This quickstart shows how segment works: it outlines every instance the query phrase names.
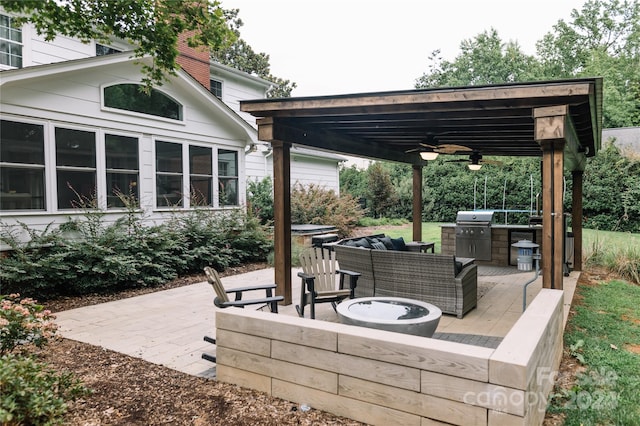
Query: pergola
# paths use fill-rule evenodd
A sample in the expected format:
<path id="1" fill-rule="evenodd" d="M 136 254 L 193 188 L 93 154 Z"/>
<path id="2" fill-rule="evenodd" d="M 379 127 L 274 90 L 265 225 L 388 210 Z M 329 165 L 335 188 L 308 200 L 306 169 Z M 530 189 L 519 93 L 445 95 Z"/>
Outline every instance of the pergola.
<path id="1" fill-rule="evenodd" d="M 274 187 L 274 220 L 275 278 L 278 293 L 285 297 L 284 304 L 291 304 L 291 223 L 290 200 L 290 149 L 293 144 L 362 157 L 411 164 L 413 176 L 413 239 L 421 239 L 422 169 L 426 164 L 417 151 L 442 151 L 445 146 L 447 154 L 467 155 L 471 152 L 486 156 L 525 156 L 542 158 L 542 243 L 543 287 L 562 289 L 564 240 L 563 175 L 565 169 L 571 171 L 573 184 L 572 222 L 574 237 L 574 270 L 581 270 L 582 244 L 582 181 L 587 157 L 595 155 L 601 145 L 602 121 L 602 78 L 585 78 L 570 80 L 415 90 L 330 96 L 253 100 L 241 102 L 241 110 L 258 117 L 258 140 L 271 142 L 273 149 Z"/>

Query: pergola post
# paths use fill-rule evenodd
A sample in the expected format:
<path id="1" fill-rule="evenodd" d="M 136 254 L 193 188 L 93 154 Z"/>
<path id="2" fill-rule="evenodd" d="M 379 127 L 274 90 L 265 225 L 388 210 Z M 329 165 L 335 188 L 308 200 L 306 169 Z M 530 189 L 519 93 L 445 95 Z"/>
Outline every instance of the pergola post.
<path id="1" fill-rule="evenodd" d="M 276 295 L 284 296 L 283 304 L 288 305 L 292 303 L 291 263 L 291 228 L 290 175 L 290 152 L 291 144 L 280 141 L 272 140 L 271 143 L 273 151 L 274 201 L 274 252 Z"/>
<path id="2" fill-rule="evenodd" d="M 583 203 L 582 197 L 583 191 L 583 173 L 580 169 L 572 172 L 572 229 L 574 237 L 574 246 L 573 269 L 577 271 L 582 271 L 582 252 L 583 248 L 582 239 Z"/>
<path id="3" fill-rule="evenodd" d="M 563 289 L 565 242 L 564 215 L 563 199 L 564 187 L 563 173 L 564 169 L 564 149 L 572 127 L 568 118 L 568 109 L 566 105 L 538 108 L 533 111 L 535 130 L 535 138 L 540 144 L 543 152 L 542 171 L 542 191 L 543 221 L 542 244 L 543 282 L 543 288 Z"/>
<path id="4" fill-rule="evenodd" d="M 413 223 L 413 241 L 422 241 L 422 206 L 423 202 L 422 197 L 422 166 L 418 165 L 412 165 L 413 189 L 412 219 Z"/>

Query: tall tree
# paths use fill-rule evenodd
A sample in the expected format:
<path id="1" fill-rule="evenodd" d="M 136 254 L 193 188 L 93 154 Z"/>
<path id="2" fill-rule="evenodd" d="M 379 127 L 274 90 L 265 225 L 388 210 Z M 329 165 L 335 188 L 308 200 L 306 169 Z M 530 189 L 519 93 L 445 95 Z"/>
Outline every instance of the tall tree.
<path id="1" fill-rule="evenodd" d="M 587 76 L 602 76 L 604 83 L 604 127 L 640 126 L 640 3 L 636 0 L 613 1 L 591 0 L 585 3 L 580 11 L 573 9 L 569 23 L 561 19 L 537 44 L 537 53 L 541 62 L 543 75 L 549 78 L 567 78 Z"/>
<path id="2" fill-rule="evenodd" d="M 206 46 L 213 50 L 221 49 L 235 41 L 236 35 L 230 27 L 229 20 L 234 16 L 222 8 L 217 0 L 109 0 L 2 0 L 1 5 L 5 11 L 18 14 L 17 23 L 32 23 L 39 35 L 43 35 L 48 42 L 60 35 L 69 36 L 88 42 L 93 39 L 107 44 L 112 37 L 126 40 L 135 46 L 134 57 L 141 57 L 149 55 L 153 60 L 153 65 L 142 65 L 143 81 L 149 88 L 154 84 L 162 84 L 168 74 L 174 74 L 179 66 L 176 61 L 178 55 L 177 44 L 179 35 L 186 32 L 193 33 L 188 42 L 191 47 Z"/>
<path id="3" fill-rule="evenodd" d="M 397 201 L 397 196 L 394 188 L 392 184 L 390 175 L 388 170 L 383 167 L 382 163 L 378 162 L 374 162 L 368 169 L 368 198 L 371 203 L 371 208 L 376 218 L 383 217 L 385 214 L 387 209 Z"/>
<path id="4" fill-rule="evenodd" d="M 511 41 L 504 43 L 500 38 L 497 31 L 493 28 L 478 35 L 473 39 L 463 40 L 460 45 L 461 53 L 452 61 L 443 60 L 438 49 L 429 55 L 429 71 L 416 80 L 416 88 L 441 87 L 492 84 L 530 80 L 536 76 L 537 64 L 534 58 L 523 53 L 517 42 Z"/>
<path id="5" fill-rule="evenodd" d="M 232 30 L 236 37 L 235 42 L 229 45 L 224 45 L 217 49 L 212 51 L 212 59 L 220 63 L 234 68 L 247 73 L 256 75 L 264 79 L 272 82 L 274 86 L 267 94 L 268 98 L 290 97 L 292 90 L 298 87 L 296 83 L 272 75 L 270 70 L 269 55 L 265 53 L 257 53 L 252 49 L 250 45 L 240 38 L 240 29 L 243 25 L 242 19 L 238 18 L 239 8 L 227 11 L 232 18 L 230 22 Z"/>

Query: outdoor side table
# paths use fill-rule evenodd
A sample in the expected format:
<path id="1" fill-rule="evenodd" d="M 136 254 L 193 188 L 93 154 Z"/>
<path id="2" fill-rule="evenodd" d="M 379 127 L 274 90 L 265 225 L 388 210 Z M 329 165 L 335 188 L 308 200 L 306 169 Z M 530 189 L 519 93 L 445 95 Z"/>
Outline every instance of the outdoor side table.
<path id="1" fill-rule="evenodd" d="M 426 252 L 430 249 L 431 253 L 435 253 L 435 243 L 433 242 L 429 242 L 415 241 L 413 242 L 407 242 L 406 244 L 408 251 L 417 252 Z"/>

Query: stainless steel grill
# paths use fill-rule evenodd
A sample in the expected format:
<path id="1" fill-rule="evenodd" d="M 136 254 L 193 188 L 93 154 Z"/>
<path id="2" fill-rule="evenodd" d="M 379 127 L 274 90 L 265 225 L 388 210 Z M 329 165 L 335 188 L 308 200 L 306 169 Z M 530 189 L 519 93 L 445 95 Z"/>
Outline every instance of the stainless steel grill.
<path id="1" fill-rule="evenodd" d="M 491 252 L 491 227 L 494 211 L 459 211 L 456 218 L 456 256 L 474 258 L 477 260 L 485 260 L 490 261 L 492 257 Z"/>

